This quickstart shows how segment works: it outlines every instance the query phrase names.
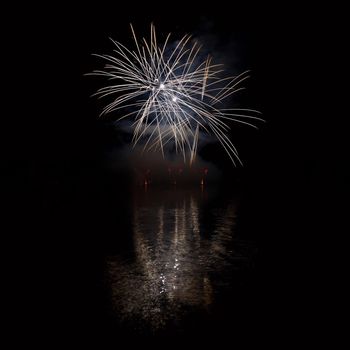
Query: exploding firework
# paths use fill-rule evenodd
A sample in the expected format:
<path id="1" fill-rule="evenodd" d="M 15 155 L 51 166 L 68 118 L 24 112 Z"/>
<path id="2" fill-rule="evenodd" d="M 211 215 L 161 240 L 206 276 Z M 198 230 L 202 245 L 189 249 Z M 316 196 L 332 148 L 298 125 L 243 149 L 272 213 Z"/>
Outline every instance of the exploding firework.
<path id="1" fill-rule="evenodd" d="M 228 133 L 230 128 L 226 121 L 232 121 L 257 128 L 252 122 L 264 120 L 257 116 L 261 113 L 253 109 L 233 108 L 225 108 L 224 100 L 243 89 L 240 84 L 249 77 L 247 71 L 236 76 L 222 77 L 224 70 L 222 65 L 212 63 L 211 56 L 201 60 L 200 46 L 192 40 L 190 35 L 186 35 L 174 45 L 169 42 L 170 34 L 168 34 L 163 44 L 159 45 L 156 36 L 155 27 L 151 24 L 150 40 L 138 40 L 131 24 L 131 29 L 135 47 L 131 50 L 119 42 L 112 40 L 115 46 L 113 55 L 95 55 L 104 59 L 107 63 L 103 70 L 96 70 L 89 74 L 107 77 L 110 83 L 96 92 L 99 97 L 113 96 L 113 101 L 104 107 L 101 115 L 118 111 L 121 116 L 118 121 L 128 118 L 132 121 L 133 135 L 132 142 L 134 146 L 141 142 L 144 150 L 157 150 L 162 152 L 163 157 L 165 148 L 170 146 L 183 155 L 184 161 L 189 160 L 191 165 L 196 156 L 199 136 L 206 133 L 215 137 L 221 144 L 235 165 L 237 160 L 241 163 L 236 149 L 229 137 Z"/>

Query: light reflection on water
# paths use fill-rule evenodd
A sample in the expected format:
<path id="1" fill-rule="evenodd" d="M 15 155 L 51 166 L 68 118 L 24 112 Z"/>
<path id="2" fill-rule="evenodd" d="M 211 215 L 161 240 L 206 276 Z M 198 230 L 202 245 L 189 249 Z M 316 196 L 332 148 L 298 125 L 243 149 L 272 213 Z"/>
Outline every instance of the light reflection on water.
<path id="1" fill-rule="evenodd" d="M 211 205 L 210 196 L 204 191 L 173 190 L 164 191 L 141 191 L 135 195 L 133 213 L 133 251 L 127 256 L 111 256 L 108 261 L 108 274 L 112 292 L 112 302 L 117 315 L 121 322 L 130 323 L 133 328 L 157 330 L 179 323 L 188 313 L 199 312 L 208 314 L 220 292 L 232 283 L 232 271 L 240 260 L 244 260 L 244 256 L 240 256 L 235 249 L 234 232 L 236 205 L 233 200 L 228 200 Z"/>

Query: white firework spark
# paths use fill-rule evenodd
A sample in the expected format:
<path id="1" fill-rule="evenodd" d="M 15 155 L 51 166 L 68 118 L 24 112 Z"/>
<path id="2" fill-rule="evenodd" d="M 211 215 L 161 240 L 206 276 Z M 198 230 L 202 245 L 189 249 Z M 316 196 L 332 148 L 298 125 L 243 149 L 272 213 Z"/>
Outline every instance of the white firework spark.
<path id="1" fill-rule="evenodd" d="M 243 89 L 240 84 L 249 77 L 247 71 L 235 76 L 221 78 L 223 71 L 222 65 L 212 63 L 210 57 L 200 61 L 200 46 L 196 43 L 192 43 L 190 35 L 185 35 L 173 48 L 169 43 L 170 33 L 162 45 L 158 45 L 154 24 L 151 27 L 150 40 L 138 40 L 131 24 L 132 35 L 136 47 L 132 51 L 119 42 L 112 40 L 115 45 L 114 55 L 95 55 L 108 61 L 103 70 L 97 70 L 89 74 L 107 77 L 111 83 L 97 91 L 96 95 L 103 97 L 112 95 L 115 99 L 103 109 L 101 115 L 116 111 L 124 113 L 118 120 L 128 118 L 133 120 L 133 146 L 143 140 L 143 150 L 149 149 L 160 150 L 164 154 L 164 148 L 168 145 L 175 145 L 176 152 L 181 152 L 185 162 L 189 157 L 190 165 L 195 159 L 200 132 L 208 133 L 216 137 L 226 151 L 233 163 L 237 160 L 241 163 L 236 149 L 228 136 L 229 127 L 225 121 L 232 121 L 256 127 L 252 122 L 264 120 L 257 116 L 260 112 L 252 109 L 232 108 L 223 108 L 223 101 L 235 93 Z"/>

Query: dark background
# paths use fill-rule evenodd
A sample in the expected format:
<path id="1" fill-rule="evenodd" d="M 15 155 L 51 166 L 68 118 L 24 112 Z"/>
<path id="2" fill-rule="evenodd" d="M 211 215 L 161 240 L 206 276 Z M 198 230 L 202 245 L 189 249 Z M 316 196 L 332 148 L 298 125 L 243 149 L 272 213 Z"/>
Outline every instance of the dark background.
<path id="1" fill-rule="evenodd" d="M 240 295 L 241 305 L 236 311 L 241 321 L 225 324 L 225 336 L 234 343 L 235 337 L 276 340 L 277 334 L 288 340 L 309 332 L 309 324 L 319 312 L 313 286 L 320 267 L 314 253 L 325 236 L 317 227 L 327 225 L 319 220 L 336 210 L 331 201 L 325 199 L 328 194 L 342 194 L 348 172 L 341 168 L 345 148 L 344 137 L 334 135 L 343 128 L 328 125 L 329 117 L 322 95 L 317 95 L 313 87 L 328 69 L 320 63 L 322 55 L 327 55 L 332 40 L 325 40 L 322 22 L 311 12 L 295 8 L 257 8 L 235 4 L 230 7 L 218 4 L 211 8 L 200 6 L 193 10 L 177 2 L 154 5 L 124 4 L 120 6 L 33 7 L 10 11 L 11 20 L 4 30 L 7 51 L 3 68 L 9 79 L 8 89 L 10 96 L 3 102 L 9 107 L 3 117 L 2 195 L 5 204 L 4 217 L 11 225 L 4 225 L 11 242 L 5 260 L 14 287 L 11 320 L 19 333 L 53 343 L 71 337 L 79 343 L 108 341 L 112 333 L 102 282 L 104 256 L 113 252 L 118 243 L 115 232 L 122 232 L 128 228 L 128 207 L 120 202 L 128 200 L 130 175 L 125 171 L 113 172 L 106 164 L 106 153 L 118 147 L 119 135 L 110 123 L 97 119 L 101 105 L 90 96 L 103 82 L 83 75 L 100 64 L 90 53 L 109 53 L 112 47 L 108 37 L 128 42 L 130 38 L 129 23 L 133 23 L 139 33 L 148 31 L 150 21 L 154 22 L 158 32 L 194 33 L 195 37 L 206 38 L 214 56 L 217 51 L 231 66 L 236 63 L 237 70 L 252 69 L 252 77 L 241 100 L 249 106 L 261 110 L 267 122 L 257 132 L 241 127 L 235 137 L 245 168 L 232 168 L 225 155 L 212 146 L 202 151 L 202 157 L 215 162 L 224 175 L 223 184 L 234 193 L 239 189 L 241 200 L 238 227 L 241 236 L 258 242 L 259 252 L 256 258 L 254 275 Z M 332 229 L 337 231 L 341 224 L 333 220 Z M 213 337 L 224 332 L 213 329 Z M 324 181 L 334 184 L 327 190 Z M 337 152 L 332 151 L 328 144 L 334 145 Z"/>

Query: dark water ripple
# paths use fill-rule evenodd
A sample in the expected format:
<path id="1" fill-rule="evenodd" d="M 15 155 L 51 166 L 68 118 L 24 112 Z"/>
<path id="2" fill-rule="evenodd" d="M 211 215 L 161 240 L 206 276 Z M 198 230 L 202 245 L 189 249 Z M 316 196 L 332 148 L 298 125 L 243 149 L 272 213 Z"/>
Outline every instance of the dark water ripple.
<path id="1" fill-rule="evenodd" d="M 111 292 L 111 300 L 116 316 L 120 323 L 139 332 L 156 332 L 171 328 L 181 331 L 187 316 L 209 317 L 216 307 L 217 302 L 222 294 L 234 288 L 235 281 L 233 272 L 249 267 L 254 246 L 235 239 L 235 228 L 237 203 L 234 199 L 211 202 L 211 196 L 205 191 L 172 190 L 163 191 L 140 191 L 134 195 L 132 226 L 133 250 L 109 257 L 107 263 L 107 277 Z"/>

